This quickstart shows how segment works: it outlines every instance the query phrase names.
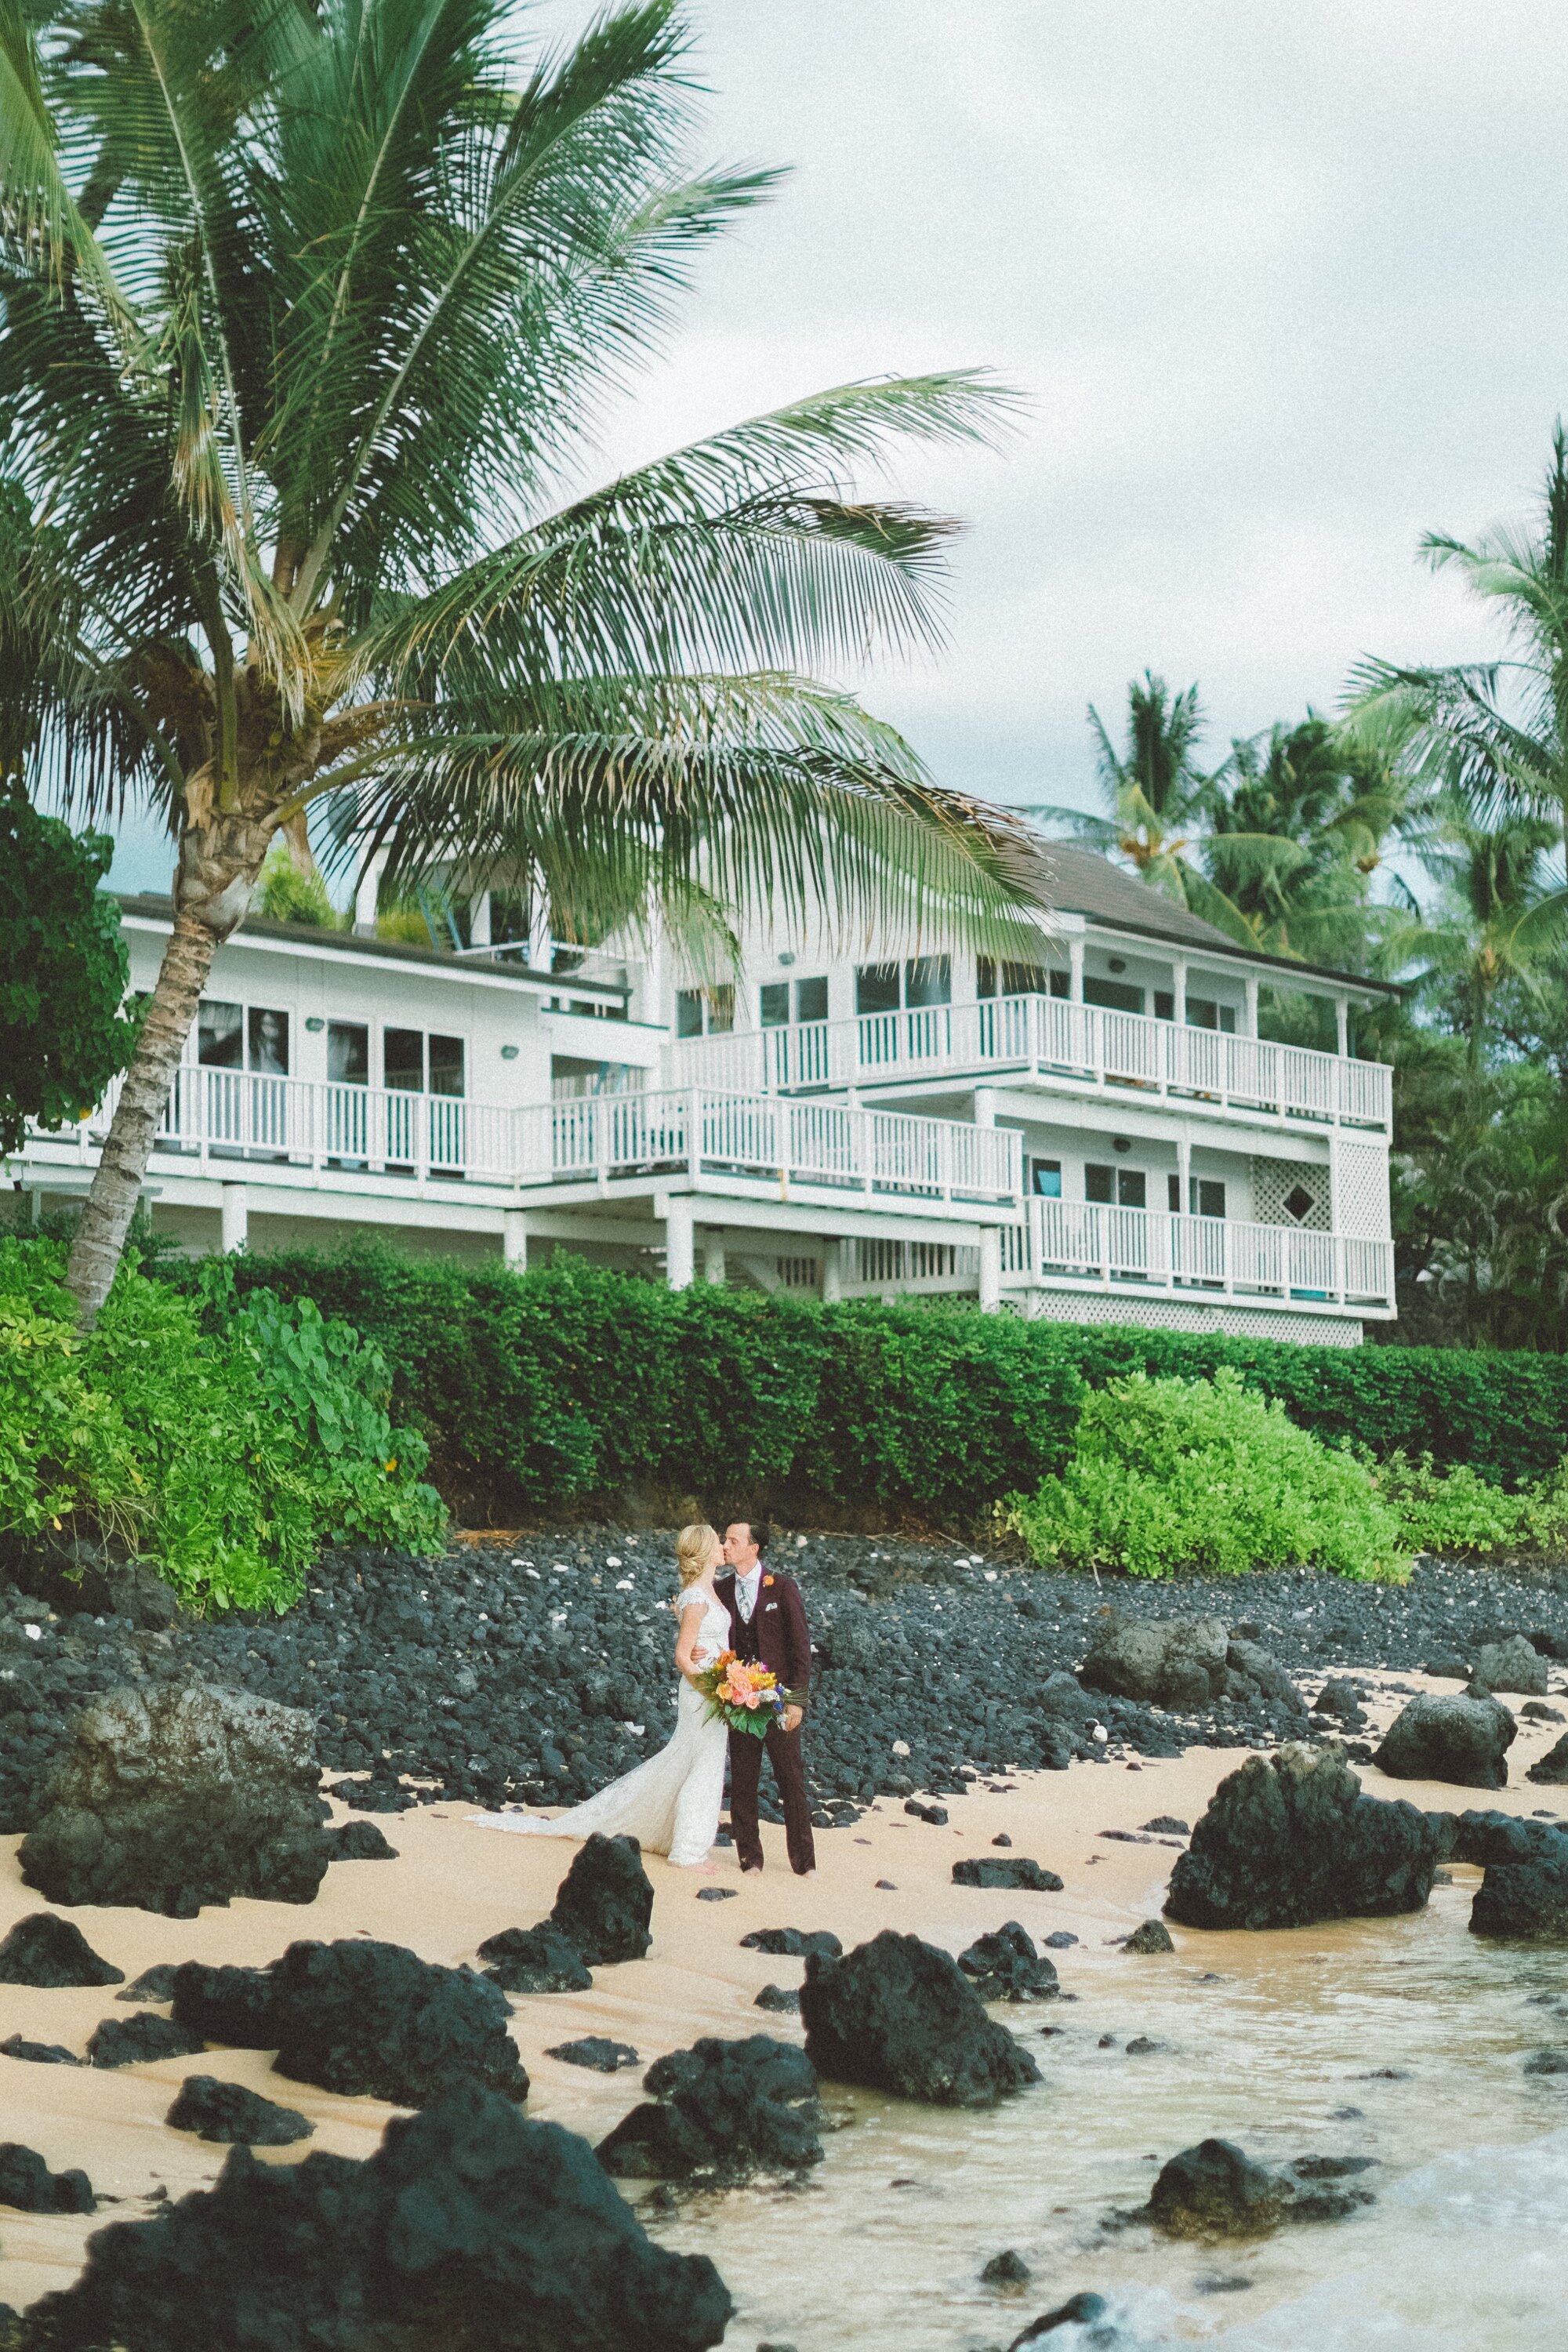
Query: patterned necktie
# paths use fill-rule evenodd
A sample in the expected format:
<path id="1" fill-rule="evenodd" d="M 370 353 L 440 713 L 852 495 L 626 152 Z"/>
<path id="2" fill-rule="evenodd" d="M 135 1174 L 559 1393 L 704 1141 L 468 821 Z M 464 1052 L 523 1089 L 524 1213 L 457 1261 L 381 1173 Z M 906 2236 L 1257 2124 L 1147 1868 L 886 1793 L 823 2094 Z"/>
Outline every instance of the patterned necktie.
<path id="1" fill-rule="evenodd" d="M 743 1622 L 749 1625 L 752 1619 L 754 1603 L 754 1591 L 749 1580 L 742 1580 L 738 1581 L 738 1593 L 741 1613 Z"/>

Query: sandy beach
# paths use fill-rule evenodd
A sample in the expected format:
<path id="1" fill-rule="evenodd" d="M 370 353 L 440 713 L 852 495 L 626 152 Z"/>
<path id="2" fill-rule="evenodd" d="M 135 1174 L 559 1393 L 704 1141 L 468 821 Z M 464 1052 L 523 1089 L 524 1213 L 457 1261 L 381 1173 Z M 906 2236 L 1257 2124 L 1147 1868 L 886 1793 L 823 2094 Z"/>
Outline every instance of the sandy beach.
<path id="1" fill-rule="evenodd" d="M 1365 1975 L 1394 1962 L 1408 1923 L 1371 1922 L 1263 1936 L 1174 1933 L 1175 1959 L 1129 1957 L 1114 1941 L 1159 1911 L 1173 1853 L 1169 1843 L 1104 1838 L 1168 1814 L 1191 1823 L 1245 1751 L 1192 1749 L 1179 1759 L 1073 1765 L 1067 1772 L 993 1777 L 947 1802 L 951 1822 L 940 1828 L 907 1817 L 900 1800 L 881 1798 L 855 1827 L 820 1836 L 818 1876 L 802 1884 L 784 1865 L 782 1830 L 766 1828 L 767 1872 L 742 1881 L 728 1849 L 706 1875 L 647 1859 L 656 1893 L 652 1950 L 645 1961 L 597 1970 L 591 1993 L 525 1997 L 513 2003 L 513 2030 L 533 2084 L 527 2112 L 598 2138 L 637 2101 L 641 2067 L 604 2078 L 547 2056 L 549 2046 L 593 2032 L 635 2045 L 643 2064 L 702 2035 L 800 2034 L 797 2018 L 759 2013 L 753 2000 L 764 1983 L 798 1984 L 802 1965 L 740 1947 L 753 1927 L 831 1928 L 847 1948 L 888 1927 L 915 1932 L 953 1952 L 1012 1917 L 1038 1937 L 1063 1929 L 1080 1940 L 1053 1953 L 1069 2004 L 997 2012 L 1025 2037 L 1084 2035 L 1103 2018 L 1170 2017 L 1201 2002 L 1205 2038 L 1230 2015 L 1282 2049 L 1295 2038 L 1291 1982 L 1310 2005 L 1329 1973 Z M 316 2147 L 359 2158 L 372 2151 L 393 2109 L 279 2080 L 267 2053 L 216 2047 L 205 2056 L 109 2072 L 0 2060 L 5 2136 L 39 2150 L 53 2168 L 85 2168 L 100 2197 L 97 2217 L 0 2217 L 0 2299 L 18 2308 L 75 2274 L 87 2237 L 109 2219 L 139 2217 L 216 2178 L 225 2153 L 163 2122 L 184 2076 L 201 2072 L 243 2083 L 302 2110 L 316 2126 L 314 2139 L 264 2158 L 287 2164 Z M 71 1912 L 95 1949 L 127 1973 L 174 1959 L 265 1964 L 297 1938 L 367 1936 L 406 1945 L 431 1962 L 470 1962 L 484 1937 L 543 1916 L 574 1849 L 563 1842 L 504 1837 L 468 1823 L 465 1808 L 443 1803 L 384 1822 L 397 1861 L 335 1864 L 309 1907 L 238 1901 L 184 1923 L 122 1908 Z M 758 2199 L 709 2197 L 668 2231 L 669 2242 L 710 2250 L 743 2305 L 726 2341 L 751 2347 L 747 2309 L 776 2294 L 740 2216 Z M 57 1990 L 0 1985 L 0 2032 L 80 2050 L 102 2017 L 135 2015 L 110 1989 Z M 1510 1759 L 1511 1787 L 1496 1796 L 1361 1773 L 1365 1790 L 1437 1810 L 1491 1804 L 1518 1813 L 1553 1812 L 1552 1791 L 1531 1787 L 1523 1773 L 1558 1727 L 1524 1722 Z M 862 2094 L 842 2095 L 844 2116 L 947 2147 L 994 2143 L 1016 2125 L 1016 2110 L 978 2120 L 911 2109 Z M 988 1852 L 998 1833 L 1064 1878 L 1059 1895 L 968 1889 L 951 1884 L 954 1860 Z M 1467 1959 L 1476 1942 L 1463 1934 L 1475 1872 L 1457 1867 L 1422 1921 Z M 974 2263 L 1024 2233 L 1025 2213 L 999 2210 L 995 2193 L 974 2228 Z M 10 1839 L 0 1869 L 0 1931 L 44 1905 L 20 1879 Z M 805 2228 L 831 2210 L 849 2135 L 834 2138 L 812 2185 Z M 1140 2162 L 1159 2145 L 1152 2123 L 1129 2121 Z M 1234 2079 L 1205 2127 L 1220 2128 L 1236 2103 Z M 1380 1691 L 1379 1730 L 1400 1703 Z M 1363 1680 L 1440 1688 L 1408 1675 Z M 801 2352 L 818 2340 L 799 2329 Z"/>

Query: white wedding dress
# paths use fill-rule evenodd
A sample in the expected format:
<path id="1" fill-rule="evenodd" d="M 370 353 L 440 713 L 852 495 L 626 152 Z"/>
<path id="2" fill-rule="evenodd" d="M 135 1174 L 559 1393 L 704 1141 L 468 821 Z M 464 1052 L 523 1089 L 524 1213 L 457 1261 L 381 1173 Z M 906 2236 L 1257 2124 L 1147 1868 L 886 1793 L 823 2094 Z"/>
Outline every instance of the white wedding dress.
<path id="1" fill-rule="evenodd" d="M 515 1812 L 481 1814 L 467 1817 L 476 1824 L 518 1833 L 555 1838 L 586 1839 L 591 1833 L 636 1836 L 644 1850 L 667 1856 L 672 1864 L 688 1866 L 704 1862 L 718 1832 L 729 1731 L 723 1720 L 708 1717 L 708 1701 L 682 1676 L 679 1689 L 676 1732 L 660 1751 L 589 1799 L 552 1820 Z M 725 1609 L 706 1598 L 695 1650 L 697 1665 L 709 1666 L 731 1643 L 731 1623 Z"/>

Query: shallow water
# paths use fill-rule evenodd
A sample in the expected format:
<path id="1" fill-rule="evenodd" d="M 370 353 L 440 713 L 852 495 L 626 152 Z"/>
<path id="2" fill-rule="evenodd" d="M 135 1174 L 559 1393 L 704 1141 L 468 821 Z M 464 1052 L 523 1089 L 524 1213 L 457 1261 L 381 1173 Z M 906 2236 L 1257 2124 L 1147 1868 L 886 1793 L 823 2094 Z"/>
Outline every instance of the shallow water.
<path id="1" fill-rule="evenodd" d="M 1422 1916 L 1261 1937 L 1213 1936 L 1165 1963 L 1087 1948 L 1057 1956 L 1079 2000 L 1001 2012 L 1037 2054 L 1046 2083 L 986 2116 L 951 2115 L 855 2095 L 834 2094 L 850 2116 L 807 2189 L 714 2199 L 657 2232 L 672 2248 L 712 2252 L 741 2307 L 726 2345 L 784 2339 L 804 2352 L 896 2345 L 900 2352 L 973 2352 L 1007 2344 L 1031 2317 L 1082 2290 L 1109 2297 L 1128 2346 L 1205 2342 L 1243 2352 L 1396 2352 L 1452 2345 L 1469 2352 L 1568 2340 L 1568 2077 L 1526 2077 L 1521 2063 L 1531 2050 L 1568 2040 L 1568 2015 L 1529 1996 L 1557 1997 L 1568 1979 L 1561 1957 L 1487 1946 L 1466 1932 L 1474 1873 L 1459 1871 Z M 1234 2139 L 1265 2161 L 1313 2153 L 1373 2155 L 1376 2205 L 1349 2221 L 1287 2229 L 1259 2244 L 1207 2249 L 1167 2242 L 1139 2224 L 1108 2231 L 1108 2216 L 1142 2202 L 1158 2161 L 1211 2133 Z M 1016 2247 L 1035 2272 L 1028 2286 L 1002 2294 L 979 2284 L 982 2263 L 1001 2248 Z M 1142 2033 L 1165 2046 L 1131 2057 L 1121 2045 Z"/>

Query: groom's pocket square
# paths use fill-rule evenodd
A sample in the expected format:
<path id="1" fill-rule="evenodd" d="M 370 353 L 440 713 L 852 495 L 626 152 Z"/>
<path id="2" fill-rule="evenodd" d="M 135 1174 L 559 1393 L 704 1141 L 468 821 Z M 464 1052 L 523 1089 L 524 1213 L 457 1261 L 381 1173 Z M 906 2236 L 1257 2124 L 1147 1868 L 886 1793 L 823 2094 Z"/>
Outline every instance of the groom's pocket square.
<path id="1" fill-rule="evenodd" d="M 777 1613 L 779 1605 L 775 1601 L 764 1604 L 764 1613 Z"/>

